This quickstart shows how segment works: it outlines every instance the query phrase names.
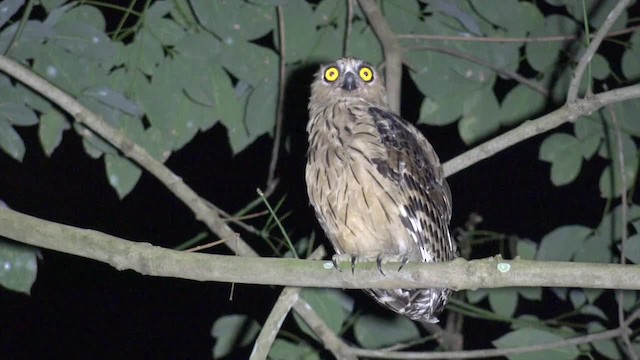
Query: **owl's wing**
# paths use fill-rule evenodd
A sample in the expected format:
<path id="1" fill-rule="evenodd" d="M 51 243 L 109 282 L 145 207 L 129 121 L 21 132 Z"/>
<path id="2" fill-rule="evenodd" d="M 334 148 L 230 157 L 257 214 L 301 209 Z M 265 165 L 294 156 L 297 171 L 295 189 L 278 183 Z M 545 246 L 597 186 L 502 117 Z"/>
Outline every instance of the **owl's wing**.
<path id="1" fill-rule="evenodd" d="M 368 110 L 374 121 L 386 151 L 386 158 L 372 159 L 379 173 L 397 186 L 400 190 L 400 199 L 396 199 L 399 206 L 402 222 L 419 246 L 423 254 L 423 258 L 433 261 L 441 261 L 452 260 L 455 256 L 455 246 L 449 234 L 448 226 L 451 216 L 451 194 L 438 158 L 431 145 L 421 133 L 413 126 L 393 112 L 373 106 L 372 105 Z"/>

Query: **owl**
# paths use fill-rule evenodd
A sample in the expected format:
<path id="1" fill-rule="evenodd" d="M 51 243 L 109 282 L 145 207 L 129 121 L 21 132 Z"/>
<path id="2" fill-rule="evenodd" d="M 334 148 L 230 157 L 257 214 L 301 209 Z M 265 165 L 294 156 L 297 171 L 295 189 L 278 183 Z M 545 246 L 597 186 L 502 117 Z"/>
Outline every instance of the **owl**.
<path id="1" fill-rule="evenodd" d="M 370 64 L 355 58 L 343 58 L 321 67 L 312 83 L 307 130 L 309 144 L 305 177 L 310 201 L 320 224 L 335 250 L 334 265 L 346 258 L 354 262 L 376 260 L 382 273 L 381 262 L 395 260 L 403 265 L 407 262 L 438 262 L 454 260 L 457 250 L 448 228 L 452 212 L 450 191 L 437 155 L 428 140 L 412 125 L 388 108 L 383 80 Z M 438 322 L 437 316 L 443 309 L 451 293 L 450 289 L 440 288 L 370 289 L 364 290 L 383 306 L 417 321 L 433 323 Z"/>

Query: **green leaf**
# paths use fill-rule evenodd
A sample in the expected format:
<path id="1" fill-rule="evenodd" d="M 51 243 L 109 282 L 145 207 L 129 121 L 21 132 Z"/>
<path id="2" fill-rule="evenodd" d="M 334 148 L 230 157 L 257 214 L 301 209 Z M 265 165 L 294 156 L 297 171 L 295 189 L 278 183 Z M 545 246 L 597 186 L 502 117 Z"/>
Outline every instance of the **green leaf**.
<path id="1" fill-rule="evenodd" d="M 518 292 L 516 288 L 499 288 L 495 289 L 488 289 L 489 299 L 489 303 L 491 307 L 494 312 L 507 318 L 511 318 L 515 313 L 516 308 L 518 303 Z"/>
<path id="2" fill-rule="evenodd" d="M 591 68 L 591 74 L 593 78 L 600 80 L 604 80 L 610 75 L 611 71 L 609 64 L 606 58 L 601 55 L 596 53 L 593 57 L 590 64 Z"/>
<path id="3" fill-rule="evenodd" d="M 477 98 L 484 90 L 484 86 L 478 83 L 461 80 L 464 86 L 458 83 L 459 87 L 450 96 L 446 96 L 441 98 L 436 96 L 434 97 L 427 95 L 423 101 L 420 111 L 420 117 L 417 123 L 421 123 L 438 126 L 451 124 L 460 118 L 464 110 L 460 105 L 462 103 L 468 103 Z M 433 87 L 439 87 L 435 83 Z"/>
<path id="4" fill-rule="evenodd" d="M 622 189 L 622 182 L 620 164 L 620 153 L 617 138 L 613 132 L 609 132 L 608 142 L 604 142 L 601 147 L 599 154 L 607 158 L 611 158 L 611 163 L 602 173 L 600 179 L 600 186 L 601 196 L 610 198 L 615 197 L 619 197 L 623 191 L 629 190 L 633 184 L 633 180 L 638 170 L 638 162 L 637 147 L 633 139 L 628 134 L 621 134 L 622 146 L 622 154 L 624 158 L 624 172 L 627 182 L 627 189 Z"/>
<path id="5" fill-rule="evenodd" d="M 497 131 L 500 125 L 499 120 L 499 106 L 496 98 L 491 88 L 485 88 L 484 91 L 474 94 L 463 103 L 463 117 L 458 124 L 458 130 L 463 141 L 467 144 L 475 143 L 484 138 Z"/>
<path id="6" fill-rule="evenodd" d="M 537 248 L 537 244 L 529 239 L 518 239 L 516 246 L 516 254 L 522 259 L 527 260 L 531 260 L 535 259 Z"/>
<path id="7" fill-rule="evenodd" d="M 520 84 L 515 87 L 507 94 L 502 102 L 500 110 L 500 121 L 503 126 L 513 126 L 531 118 L 543 110 L 546 104 L 546 97 L 538 92 L 524 85 Z"/>
<path id="8" fill-rule="evenodd" d="M 53 39 L 53 43 L 71 53 L 79 56 L 113 65 L 117 49 L 116 45 L 111 40 L 104 32 L 104 30 L 97 28 L 92 24 L 80 22 L 66 18 L 54 26 L 56 35 Z"/>
<path id="9" fill-rule="evenodd" d="M 275 28 L 276 22 L 276 16 L 274 7 L 254 5 L 248 2 L 231 0 L 212 1 L 208 0 L 191 0 L 190 3 L 200 23 L 206 28 L 214 32 L 224 43 L 229 44 L 238 43 L 243 41 L 256 39 L 265 35 Z"/>
<path id="10" fill-rule="evenodd" d="M 583 289 L 584 292 L 589 302 L 589 303 L 593 304 L 602 294 L 605 291 L 602 289 Z"/>
<path id="11" fill-rule="evenodd" d="M 477 290 L 467 290 L 466 292 L 467 300 L 471 303 L 477 303 L 483 300 L 488 294 L 488 290 L 484 289 L 481 289 Z"/>
<path id="12" fill-rule="evenodd" d="M 125 53 L 127 56 L 127 64 L 129 68 L 139 68 L 144 73 L 148 75 L 153 75 L 158 65 L 164 59 L 164 53 L 162 45 L 154 35 L 144 28 L 137 32 L 134 41 L 126 46 Z"/>
<path id="13" fill-rule="evenodd" d="M 519 287 L 517 288 L 516 288 L 519 294 L 526 299 L 534 301 L 540 301 L 542 298 L 542 288 L 538 287 Z"/>
<path id="14" fill-rule="evenodd" d="M 127 114 L 140 117 L 144 114 L 136 103 L 128 99 L 122 94 L 106 86 L 96 86 L 85 89 L 82 94 L 91 97 L 95 99 L 103 104 L 115 109 L 119 110 Z"/>
<path id="15" fill-rule="evenodd" d="M 218 359 L 226 356 L 238 347 L 243 347 L 249 345 L 257 335 L 260 329 L 259 323 L 245 315 L 239 314 L 233 314 L 220 317 L 215 321 L 210 334 L 217 340 L 213 349 L 213 358 Z"/>
<path id="16" fill-rule="evenodd" d="M 243 123 L 243 106 L 237 98 L 229 77 L 220 67 L 212 67 L 210 71 L 210 79 L 212 86 L 214 102 L 215 102 L 218 114 L 226 128 L 233 153 L 236 154 L 242 150 L 253 141 Z"/>
<path id="17" fill-rule="evenodd" d="M 569 293 L 569 297 L 574 308 L 574 309 L 578 309 L 582 305 L 586 304 L 587 299 L 585 294 L 582 290 L 578 289 L 572 289 Z"/>
<path id="18" fill-rule="evenodd" d="M 44 151 L 47 156 L 50 157 L 54 151 L 61 142 L 64 131 L 71 128 L 65 117 L 58 111 L 53 109 L 51 111 L 41 116 L 38 135 Z"/>
<path id="19" fill-rule="evenodd" d="M 558 60 L 560 53 L 567 44 L 560 42 L 548 41 L 546 42 L 528 42 L 525 46 L 525 50 L 528 62 L 536 71 L 544 72 Z M 544 24 L 531 31 L 530 36 L 535 37 L 555 36 L 559 34 L 575 34 L 577 27 L 575 21 L 567 17 L 560 15 L 549 15 L 544 20 Z"/>
<path id="20" fill-rule="evenodd" d="M 39 251 L 34 248 L 8 242 L 0 239 L 0 285 L 10 290 L 26 294 L 30 294 L 32 286 L 36 279 L 38 267 L 37 259 L 40 255 Z"/>
<path id="21" fill-rule="evenodd" d="M 116 191 L 120 199 L 123 199 L 133 188 L 139 179 L 142 173 L 140 168 L 129 160 L 118 155 L 106 154 L 105 157 L 105 162 L 106 172 L 109 183 Z"/>
<path id="22" fill-rule="evenodd" d="M 544 161 L 552 162 L 551 173 L 551 181 L 556 186 L 566 185 L 574 180 L 579 174 L 583 161 L 579 143 L 576 138 L 568 134 L 560 133 L 554 133 L 546 138 L 540 146 L 539 158 Z"/>
<path id="23" fill-rule="evenodd" d="M 588 17 L 590 26 L 595 29 L 599 29 L 617 3 L 617 1 L 611 0 L 585 0 L 583 1 L 566 1 L 565 4 L 567 11 L 579 21 L 584 23 L 584 16 L 585 10 Z M 626 11 L 623 11 L 613 24 L 611 31 L 620 30 L 624 28 L 628 18 Z"/>
<path id="24" fill-rule="evenodd" d="M 399 34 L 404 33 L 411 33 L 419 22 L 421 14 L 418 2 L 414 0 L 387 0 L 382 3 L 382 11 L 385 18 L 394 32 Z"/>
<path id="25" fill-rule="evenodd" d="M 419 338 L 420 334 L 414 322 L 403 316 L 395 316 L 392 318 L 384 318 L 372 315 L 363 315 L 357 319 L 354 325 L 354 335 L 359 344 L 365 348 L 379 348 L 394 345 L 398 343 L 410 341 Z"/>
<path id="26" fill-rule="evenodd" d="M 278 93 L 278 82 L 273 79 L 263 79 L 258 85 L 249 95 L 245 119 L 247 128 L 249 132 L 254 138 L 270 132 L 274 129 L 276 120 Z"/>
<path id="27" fill-rule="evenodd" d="M 354 21 L 352 24 L 352 29 L 351 36 L 349 40 L 349 54 L 347 55 L 362 59 L 374 65 L 380 64 L 383 60 L 383 54 L 381 45 L 370 27 L 363 21 Z M 341 43 L 335 45 L 338 47 L 342 47 Z"/>
<path id="28" fill-rule="evenodd" d="M 637 80 L 640 76 L 640 44 L 634 44 L 625 51 L 622 57 L 621 64 L 622 72 L 626 79 L 631 80 Z"/>
<path id="29" fill-rule="evenodd" d="M 622 206 L 620 205 L 607 214 L 603 218 L 597 229 L 597 233 L 610 239 L 619 240 L 622 235 Z M 632 205 L 628 207 L 627 218 L 628 222 L 632 222 L 636 220 L 640 219 L 640 206 Z"/>
<path id="30" fill-rule="evenodd" d="M 604 312 L 598 307 L 594 305 L 590 304 L 584 306 L 580 309 L 580 313 L 584 315 L 590 315 L 598 317 L 604 320 L 604 321 L 608 321 L 608 318 Z"/>
<path id="31" fill-rule="evenodd" d="M 270 49 L 256 45 L 250 42 L 240 42 L 229 45 L 224 43 L 221 50 L 222 56 L 221 60 L 224 67 L 235 77 L 239 79 L 244 80 L 255 86 L 261 80 L 267 78 L 278 78 L 278 56 Z"/>
<path id="32" fill-rule="evenodd" d="M 284 18 L 285 50 L 285 58 L 287 63 L 293 63 L 305 59 L 311 52 L 313 47 L 316 42 L 316 31 L 315 24 L 310 20 L 314 15 L 310 4 L 305 1 L 292 1 L 282 8 Z M 274 31 L 274 41 L 279 49 L 279 35 L 278 31 Z"/>
<path id="33" fill-rule="evenodd" d="M 640 264 L 640 234 L 636 234 L 626 239 L 625 244 L 625 257 L 635 264 Z M 620 251 L 622 248 L 620 244 L 618 247 Z"/>
<path id="34" fill-rule="evenodd" d="M 173 20 L 161 17 L 151 17 L 144 23 L 148 28 L 150 33 L 153 34 L 162 45 L 169 46 L 177 44 L 186 34 L 183 28 Z"/>
<path id="35" fill-rule="evenodd" d="M 343 323 L 346 318 L 353 310 L 353 300 L 347 297 L 340 291 L 333 289 L 304 288 L 301 292 L 301 297 L 313 308 L 316 313 L 327 325 L 334 333 L 339 333 Z M 294 319 L 303 332 L 316 339 L 316 334 L 309 327 L 304 320 L 294 313 Z"/>
<path id="36" fill-rule="evenodd" d="M 6 153 L 15 159 L 21 162 L 24 156 L 26 150 L 25 145 L 23 141 L 19 135 L 11 125 L 4 119 L 0 119 L 0 148 Z"/>
<path id="37" fill-rule="evenodd" d="M 610 263 L 612 257 L 611 242 L 609 238 L 596 233 L 588 237 L 584 242 L 581 248 L 576 253 L 573 261 L 580 262 Z"/>
<path id="38" fill-rule="evenodd" d="M 546 235 L 541 240 L 537 255 L 537 260 L 552 261 L 570 261 L 577 251 L 582 248 L 586 238 L 594 231 L 584 226 L 578 225 L 566 225 L 557 228 Z"/>
<path id="39" fill-rule="evenodd" d="M 526 345 L 546 344 L 564 340 L 559 335 L 539 329 L 529 328 L 521 328 L 507 334 L 491 342 L 498 348 L 511 348 Z M 534 360 L 538 359 L 553 360 L 568 360 L 577 358 L 580 353 L 575 345 L 543 351 L 511 355 L 506 357 L 511 360 Z"/>
<path id="40" fill-rule="evenodd" d="M 623 358 L 614 340 L 612 339 L 606 339 L 604 340 L 595 341 L 591 343 L 594 348 L 608 359 L 617 360 Z M 588 325 L 588 332 L 591 334 L 599 333 L 603 332 L 607 330 L 604 326 L 597 322 L 590 322 Z"/>
<path id="41" fill-rule="evenodd" d="M 38 123 L 38 118 L 33 110 L 24 105 L 25 104 L 10 102 L 0 102 L 0 119 L 4 119 L 13 124 L 19 126 L 29 126 L 34 125 Z"/>
<path id="42" fill-rule="evenodd" d="M 297 344 L 281 339 L 276 339 L 273 343 L 268 355 L 271 360 L 288 360 L 292 359 L 301 360 L 320 360 L 321 358 L 316 350 L 304 344 Z"/>

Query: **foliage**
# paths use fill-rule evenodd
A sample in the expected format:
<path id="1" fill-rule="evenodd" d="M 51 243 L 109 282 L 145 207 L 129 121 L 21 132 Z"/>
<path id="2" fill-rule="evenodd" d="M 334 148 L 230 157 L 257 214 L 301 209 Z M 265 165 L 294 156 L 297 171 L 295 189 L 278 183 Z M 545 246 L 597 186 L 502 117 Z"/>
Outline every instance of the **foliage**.
<path id="1" fill-rule="evenodd" d="M 170 0 L 148 1 L 136 11 L 110 3 L 43 0 L 26 4 L 19 0 L 0 1 L 0 51 L 21 62 L 75 98 L 163 162 L 190 142 L 195 135 L 219 123 L 227 130 L 229 146 L 236 155 L 262 136 L 271 136 L 277 119 L 278 87 L 288 80 L 279 78 L 280 28 L 276 6 L 282 6 L 285 41 L 284 59 L 288 75 L 310 64 L 332 60 L 343 55 L 343 43 L 348 55 L 364 58 L 377 65 L 383 62 L 382 47 L 356 3 L 347 32 L 347 1 L 248 0 L 244 1 Z M 580 35 L 583 28 L 594 33 L 601 25 L 617 1 L 577 1 L 547 0 L 545 5 L 530 1 L 502 0 L 499 6 L 484 0 L 451 1 L 383 0 L 379 4 L 392 30 L 400 35 L 407 70 L 423 98 L 418 123 L 436 126 L 457 124 L 460 137 L 468 146 L 515 127 L 564 104 L 575 61 L 588 45 Z M 600 195 L 613 203 L 633 190 L 637 182 L 640 100 L 620 102 L 546 136 L 539 149 L 539 159 L 550 164 L 550 182 L 564 187 L 580 177 L 585 167 L 604 163 L 598 185 Z M 602 306 L 598 299 L 606 293 L 602 290 L 552 289 L 551 294 L 573 311 L 544 320 L 528 313 L 523 304 L 544 302 L 542 289 L 518 289 L 471 291 L 450 306 L 450 310 L 468 316 L 507 323 L 511 329 L 491 343 L 498 348 L 552 342 L 580 334 L 600 332 L 616 321 L 612 310 Z M 103 159 L 109 183 L 122 199 L 134 189 L 143 171 L 111 145 L 33 91 L 0 74 L 0 148 L 17 162 L 22 160 L 27 149 L 16 127 L 37 126 L 42 149 L 49 157 L 62 142 L 66 131 L 81 135 L 87 155 Z M 567 224 L 552 231 L 537 243 L 521 239 L 513 240 L 511 255 L 540 260 L 605 262 L 620 262 L 623 227 L 631 229 L 624 254 L 628 262 L 640 263 L 640 206 L 630 205 L 623 224 L 621 205 L 606 210 L 600 225 Z M 350 334 L 361 347 L 378 348 L 402 342 L 424 343 L 416 324 L 400 317 L 386 319 L 353 311 L 353 301 L 341 292 L 305 289 L 302 295 L 336 334 Z M 635 82 L 640 78 L 640 31 L 609 44 L 616 49 L 599 53 L 592 59 L 588 79 L 581 84 L 582 95 Z M 26 293 L 35 279 L 36 253 L 0 241 L 0 285 Z M 259 326 L 246 316 L 230 315 L 217 320 L 211 333 L 217 340 L 213 353 L 215 359 L 231 354 L 235 347 L 251 344 Z M 300 337 L 279 338 L 269 353 L 273 359 L 296 358 L 317 359 L 322 347 L 306 324 L 296 316 Z M 613 359 L 623 358 L 618 344 L 609 338 L 583 346 L 574 345 L 541 353 L 513 355 L 509 359 L 548 358 L 573 359 L 586 352 Z M 638 293 L 629 291 L 622 306 L 627 313 L 637 307 Z M 634 24 L 625 10 L 611 30 L 622 30 Z M 460 37 L 515 38 L 520 40 L 497 42 L 463 41 Z M 451 36 L 429 47 L 417 34 Z M 535 84 L 517 82 L 508 75 L 516 71 Z M 565 36 L 545 41 L 526 41 L 532 38 Z M 107 10 L 118 12 L 118 19 L 106 18 Z M 615 124 L 620 127 L 620 145 Z M 624 157 L 622 170 L 618 157 Z"/>

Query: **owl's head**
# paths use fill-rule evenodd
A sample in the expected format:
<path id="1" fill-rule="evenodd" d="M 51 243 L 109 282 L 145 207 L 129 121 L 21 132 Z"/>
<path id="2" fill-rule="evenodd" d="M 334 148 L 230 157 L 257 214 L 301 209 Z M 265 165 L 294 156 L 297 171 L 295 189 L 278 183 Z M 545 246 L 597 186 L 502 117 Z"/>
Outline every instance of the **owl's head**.
<path id="1" fill-rule="evenodd" d="M 386 91 L 382 79 L 379 74 L 371 64 L 356 58 L 342 58 L 332 63 L 322 66 L 315 76 L 316 79 L 312 85 L 311 100 L 332 101 L 336 101 L 351 98 L 358 98 L 379 105 L 386 105 Z"/>

